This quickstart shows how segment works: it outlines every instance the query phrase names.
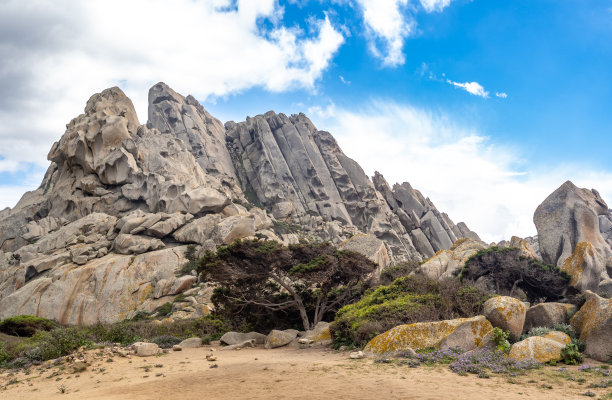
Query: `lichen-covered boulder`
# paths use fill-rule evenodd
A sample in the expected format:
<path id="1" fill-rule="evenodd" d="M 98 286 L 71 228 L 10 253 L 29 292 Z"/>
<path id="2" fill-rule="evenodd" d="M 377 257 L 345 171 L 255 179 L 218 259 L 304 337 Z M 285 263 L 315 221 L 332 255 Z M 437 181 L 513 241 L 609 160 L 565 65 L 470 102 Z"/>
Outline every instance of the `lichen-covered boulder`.
<path id="1" fill-rule="evenodd" d="M 461 348 L 468 351 L 484 345 L 487 337 L 493 330 L 491 323 L 483 316 L 442 321 L 417 323 L 397 326 L 373 338 L 366 346 L 364 352 L 374 355 L 389 355 L 410 349 L 416 350 L 431 347 L 440 349 L 453 348 Z"/>
<path id="2" fill-rule="evenodd" d="M 289 329 L 284 331 L 276 330 L 272 330 L 269 334 L 266 339 L 265 346 L 266 349 L 270 349 L 280 347 L 287 345 L 293 341 L 298 335 L 298 330 Z"/>
<path id="3" fill-rule="evenodd" d="M 547 327 L 552 328 L 554 325 L 562 323 L 567 323 L 570 315 L 572 315 L 576 310 L 576 306 L 570 304 L 552 302 L 548 303 L 544 303 L 538 304 L 527 309 L 526 314 L 523 332 L 527 332 L 535 327 Z"/>
<path id="4" fill-rule="evenodd" d="M 532 336 L 522 341 L 515 343 L 510 350 L 509 357 L 517 361 L 523 361 L 534 360 L 543 363 L 561 360 L 561 351 L 566 345 L 558 341 L 548 337 Z"/>
<path id="5" fill-rule="evenodd" d="M 552 331 L 542 336 L 545 338 L 549 339 L 554 340 L 564 345 L 570 344 L 572 341 L 569 335 L 559 331 Z"/>
<path id="6" fill-rule="evenodd" d="M 187 348 L 197 348 L 202 347 L 202 339 L 198 337 L 193 337 L 184 340 L 179 343 L 180 348 L 182 349 Z"/>
<path id="7" fill-rule="evenodd" d="M 484 305 L 484 316 L 490 321 L 493 326 L 510 332 L 510 338 L 515 341 L 519 339 L 522 332 L 527 310 L 527 306 L 522 302 L 514 298 L 506 296 L 497 296 L 486 301 Z"/>
<path id="8" fill-rule="evenodd" d="M 595 359 L 602 361 L 607 361 L 612 360 L 612 299 L 605 299 L 590 291 L 586 291 L 586 302 L 574 316 L 570 319 L 570 323 L 575 330 L 580 333 L 580 339 L 586 344 L 585 353 Z"/>
<path id="9" fill-rule="evenodd" d="M 331 336 L 330 327 L 329 329 L 330 323 L 321 321 L 311 330 L 305 332 L 302 337 L 310 340 L 314 343 L 318 343 L 323 342 L 321 343 L 331 342 L 332 337 Z"/>

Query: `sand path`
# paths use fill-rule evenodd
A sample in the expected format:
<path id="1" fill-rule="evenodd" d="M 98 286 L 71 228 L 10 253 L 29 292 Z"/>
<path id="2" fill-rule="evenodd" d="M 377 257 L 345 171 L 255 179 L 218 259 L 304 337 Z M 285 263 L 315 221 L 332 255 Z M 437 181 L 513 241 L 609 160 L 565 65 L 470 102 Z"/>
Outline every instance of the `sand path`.
<path id="1" fill-rule="evenodd" d="M 547 399 L 583 399 L 587 387 L 569 382 L 556 382 L 551 390 L 542 383 L 550 379 L 544 369 L 532 372 L 526 377 L 516 378 L 516 384 L 509 383 L 509 377 L 493 377 L 489 379 L 480 379 L 474 376 L 462 377 L 451 372 L 444 366 L 411 368 L 386 364 L 376 364 L 371 360 L 350 360 L 347 353 L 341 353 L 326 349 L 245 349 L 237 351 L 215 351 L 217 368 L 209 368 L 214 363 L 205 360 L 210 346 L 146 358 L 132 357 L 131 359 L 115 357 L 111 363 L 101 360 L 79 374 L 70 373 L 67 368 L 55 367 L 41 371 L 33 368 L 28 376 L 22 372 L 10 375 L 6 372 L 0 374 L 0 384 L 5 386 L 10 379 L 20 382 L 8 385 L 0 394 L 0 398 L 13 400 L 30 399 L 154 399 L 167 400 L 214 399 L 421 399 Z M 60 392 L 63 386 L 65 393 Z"/>

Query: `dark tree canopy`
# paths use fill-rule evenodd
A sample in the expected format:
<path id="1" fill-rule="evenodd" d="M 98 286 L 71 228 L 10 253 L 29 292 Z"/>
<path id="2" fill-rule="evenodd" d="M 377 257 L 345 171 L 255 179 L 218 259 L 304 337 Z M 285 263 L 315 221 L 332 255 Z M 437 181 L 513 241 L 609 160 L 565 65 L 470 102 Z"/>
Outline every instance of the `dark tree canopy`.
<path id="1" fill-rule="evenodd" d="M 552 265 L 545 264 L 538 260 L 521 256 L 519 248 L 503 248 L 494 246 L 478 252 L 468 259 L 460 275 L 460 279 L 475 281 L 482 277 L 495 286 L 494 288 L 497 293 L 507 293 L 512 296 L 516 289 L 520 288 L 524 291 L 531 302 L 540 300 L 553 301 L 559 300 L 565 296 L 569 285 L 570 277 L 567 273 Z"/>
<path id="2" fill-rule="evenodd" d="M 311 329 L 328 313 L 334 311 L 354 299 L 355 289 L 360 286 L 368 275 L 375 271 L 376 265 L 364 256 L 354 252 L 338 250 L 329 243 L 312 243 L 291 245 L 286 247 L 276 241 L 256 240 L 237 241 L 229 245 L 219 247 L 216 253 L 207 252 L 199 263 L 199 270 L 206 280 L 217 282 L 220 286 L 213 297 L 213 301 L 219 305 L 254 309 L 261 308 L 276 312 L 298 311 L 304 329 Z"/>

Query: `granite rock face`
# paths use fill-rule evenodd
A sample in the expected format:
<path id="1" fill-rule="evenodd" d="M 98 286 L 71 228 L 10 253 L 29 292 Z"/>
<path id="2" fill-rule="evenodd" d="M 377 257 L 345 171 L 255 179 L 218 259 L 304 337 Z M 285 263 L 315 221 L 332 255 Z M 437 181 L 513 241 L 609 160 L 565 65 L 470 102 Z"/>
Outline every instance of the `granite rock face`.
<path id="1" fill-rule="evenodd" d="M 590 290 L 597 291 L 600 281 L 610 278 L 612 271 L 612 247 L 610 243 L 610 228 L 611 214 L 606 204 L 597 191 L 578 188 L 572 182 L 567 181 L 540 204 L 534 213 L 534 222 L 538 231 L 539 247 L 544 263 L 555 264 L 572 276 L 571 285 L 582 291 Z"/>
<path id="2" fill-rule="evenodd" d="M 331 134 L 317 129 L 304 114 L 288 116 L 269 112 L 239 123 L 229 122 L 224 125 L 212 116 L 191 96 L 183 97 L 161 82 L 149 89 L 148 123 L 140 124 L 131 100 L 116 86 L 91 96 L 82 114 L 73 119 L 48 154 L 50 165 L 39 188 L 25 194 L 13 209 L 0 210 L 0 317 L 25 312 L 69 323 L 111 322 L 141 310 L 149 311 L 194 284 L 195 277 L 173 277 L 184 261 L 184 244 L 196 244 L 196 255 L 241 238 L 273 239 L 289 244 L 305 239 L 342 243 L 376 261 L 380 267 L 407 259 L 422 260 L 448 248 L 459 238 L 479 239 L 464 223 L 454 224 L 446 214 L 439 212 L 429 199 L 406 183 L 390 187 L 380 173 L 370 179 L 356 162 L 344 154 Z M 185 315 L 193 315 L 211 310 L 208 304 L 185 304 Z M 155 260 L 166 259 L 167 265 L 161 266 Z"/>

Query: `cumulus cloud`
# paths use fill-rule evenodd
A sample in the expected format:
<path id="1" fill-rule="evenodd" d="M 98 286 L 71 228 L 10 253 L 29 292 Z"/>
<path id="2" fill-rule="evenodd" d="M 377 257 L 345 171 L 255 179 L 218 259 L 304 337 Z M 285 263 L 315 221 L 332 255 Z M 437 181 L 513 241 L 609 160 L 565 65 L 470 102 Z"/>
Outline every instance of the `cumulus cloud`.
<path id="1" fill-rule="evenodd" d="M 403 51 L 404 41 L 415 32 L 417 24 L 415 19 L 416 9 L 409 0 L 355 0 L 362 11 L 370 52 L 376 57 L 382 60 L 383 65 L 393 67 L 404 64 L 405 58 Z M 438 12 L 449 6 L 452 0 L 420 0 L 420 4 L 427 13 Z"/>
<path id="2" fill-rule="evenodd" d="M 484 87 L 477 82 L 466 82 L 462 83 L 453 81 L 447 78 L 446 82 L 454 86 L 462 89 L 473 95 L 479 96 L 485 98 L 489 98 L 489 92 L 484 89 Z"/>
<path id="3" fill-rule="evenodd" d="M 496 97 L 504 99 L 508 97 L 507 93 L 503 92 L 495 92 Z"/>
<path id="4" fill-rule="evenodd" d="M 409 4 L 408 0 L 356 0 L 361 7 L 369 41 L 369 47 L 372 54 L 381 59 L 384 65 L 391 66 L 401 65 L 406 61 L 402 51 L 405 38 L 414 31 L 416 24 L 413 18 L 402 10 Z"/>
<path id="5" fill-rule="evenodd" d="M 337 106 L 325 113 L 311 116 L 318 128 L 332 132 L 347 155 L 359 162 L 370 177 L 376 169 L 385 176 L 390 184 L 407 181 L 431 199 L 438 208 L 447 213 L 455 222 L 464 221 L 488 242 L 509 239 L 512 235 L 529 236 L 536 233 L 532 218 L 534 210 L 548 195 L 569 178 L 580 187 L 599 189 L 605 200 L 612 204 L 612 172 L 597 172 L 585 165 L 558 164 L 554 165 L 525 164 L 521 157 L 520 149 L 493 142 L 485 135 L 473 128 L 456 125 L 448 115 L 432 112 L 409 105 L 380 100 L 358 110 L 347 110 Z"/>
<path id="6" fill-rule="evenodd" d="M 89 96 L 111 86 L 119 85 L 134 102 L 141 122 L 146 122 L 147 90 L 155 83 L 163 80 L 179 92 L 190 93 L 203 100 L 210 96 L 221 96 L 259 86 L 270 91 L 282 91 L 294 88 L 313 89 L 344 40 L 340 28 L 336 29 L 328 18 L 310 19 L 312 26 L 308 33 L 282 24 L 283 8 L 274 0 L 178 0 L 171 2 L 163 0 L 91 0 L 87 1 L 63 0 L 53 2 L 8 0 L 0 2 L 0 93 L 0 156 L 5 159 L 0 164 L 0 173 L 28 163 L 37 163 L 41 169 L 47 168 L 46 155 L 53 142 L 59 138 L 70 119 L 81 113 Z"/>

